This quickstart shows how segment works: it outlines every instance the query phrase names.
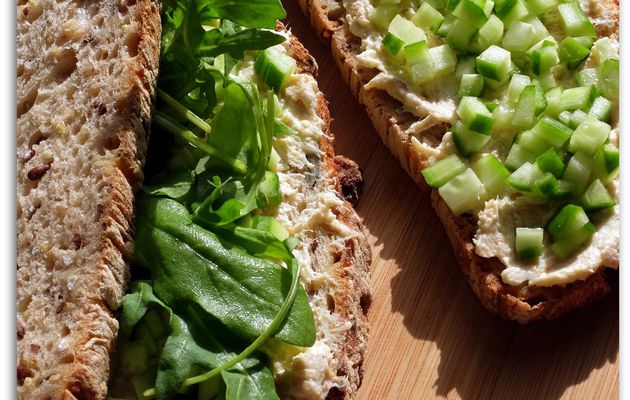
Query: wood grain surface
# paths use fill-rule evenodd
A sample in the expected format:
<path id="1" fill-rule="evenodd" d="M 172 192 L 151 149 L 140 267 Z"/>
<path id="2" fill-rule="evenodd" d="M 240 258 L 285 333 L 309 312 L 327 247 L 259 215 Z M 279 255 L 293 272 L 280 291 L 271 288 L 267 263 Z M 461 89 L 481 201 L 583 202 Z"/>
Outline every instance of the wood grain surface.
<path id="1" fill-rule="evenodd" d="M 497 318 L 483 309 L 460 271 L 443 227 L 431 207 L 428 195 L 420 191 L 381 142 L 362 108 L 355 100 L 342 80 L 327 49 L 317 38 L 294 0 L 283 0 L 288 16 L 286 23 L 316 59 L 319 66 L 318 83 L 328 100 L 333 120 L 332 129 L 336 137 L 336 151 L 355 160 L 362 170 L 365 182 L 358 210 L 367 229 L 373 253 L 371 275 L 373 302 L 368 316 L 371 323 L 369 349 L 364 380 L 357 399 L 399 399 L 404 400 L 437 398 L 462 399 L 616 399 L 619 393 L 618 333 L 619 329 L 618 288 L 602 301 L 551 323 L 539 323 L 523 326 Z"/>

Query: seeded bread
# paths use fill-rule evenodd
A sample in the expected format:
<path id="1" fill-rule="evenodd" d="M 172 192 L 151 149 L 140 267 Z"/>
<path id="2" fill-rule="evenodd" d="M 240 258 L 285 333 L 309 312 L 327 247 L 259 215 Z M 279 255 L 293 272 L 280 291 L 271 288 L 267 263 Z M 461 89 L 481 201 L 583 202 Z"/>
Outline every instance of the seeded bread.
<path id="1" fill-rule="evenodd" d="M 127 261 L 131 248 L 134 191 L 141 186 L 151 107 L 159 60 L 159 39 L 161 30 L 158 0 L 118 0 L 96 1 L 62 0 L 17 0 L 17 133 L 17 393 L 19 399 L 103 399 L 109 372 L 109 355 L 118 331 L 118 323 L 113 313 L 120 305 L 128 275 Z"/>
<path id="2" fill-rule="evenodd" d="M 498 259 L 487 259 L 476 255 L 472 241 L 476 228 L 476 221 L 462 216 L 454 216 L 435 190 L 431 195 L 433 205 L 446 228 L 461 267 L 476 294 L 487 309 L 503 317 L 525 323 L 530 321 L 554 319 L 567 312 L 599 299 L 610 290 L 609 282 L 617 273 L 603 267 L 587 279 L 563 286 L 547 287 L 510 286 L 503 283 L 500 276 L 503 266 Z M 342 0 L 299 0 L 300 6 L 321 39 L 331 47 L 332 54 L 344 79 L 359 102 L 364 105 L 373 124 L 383 141 L 416 183 L 425 191 L 430 191 L 420 172 L 428 166 L 428 158 L 413 150 L 410 135 L 405 132 L 418 118 L 405 110 L 403 105 L 383 91 L 374 89 L 367 90 L 363 87 L 377 72 L 359 67 L 356 58 L 360 51 L 361 41 L 349 31 L 345 17 L 346 12 Z M 599 36 L 619 36 L 619 0 L 607 0 L 597 5 L 598 16 L 593 21 Z M 418 133 L 430 145 L 437 146 L 450 125 L 443 123 Z"/>

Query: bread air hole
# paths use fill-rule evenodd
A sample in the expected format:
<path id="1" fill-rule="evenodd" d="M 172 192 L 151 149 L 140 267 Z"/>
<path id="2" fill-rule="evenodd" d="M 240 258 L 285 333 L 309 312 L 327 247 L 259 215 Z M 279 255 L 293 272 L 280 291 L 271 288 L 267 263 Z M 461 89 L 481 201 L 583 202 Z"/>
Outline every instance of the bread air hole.
<path id="1" fill-rule="evenodd" d="M 17 107 L 17 118 L 19 118 L 30 110 L 35 103 L 37 99 L 39 93 L 37 88 L 33 88 L 23 97 L 22 101 L 18 102 Z"/>
<path id="2" fill-rule="evenodd" d="M 78 61 L 76 55 L 76 51 L 72 48 L 65 48 L 56 50 L 53 55 L 54 59 L 54 67 L 53 71 L 56 82 L 63 82 L 76 70 Z"/>
<path id="3" fill-rule="evenodd" d="M 138 50 L 140 41 L 140 36 L 139 34 L 135 32 L 131 32 L 126 38 L 124 43 L 129 57 L 134 57 L 138 54 Z"/>

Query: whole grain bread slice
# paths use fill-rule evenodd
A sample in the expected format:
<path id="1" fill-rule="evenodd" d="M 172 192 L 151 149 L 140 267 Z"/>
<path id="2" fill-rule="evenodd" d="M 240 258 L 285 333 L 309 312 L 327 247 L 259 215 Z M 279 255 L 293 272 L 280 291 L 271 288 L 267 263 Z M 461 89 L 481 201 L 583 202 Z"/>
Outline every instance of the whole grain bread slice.
<path id="1" fill-rule="evenodd" d="M 435 190 L 431 195 L 432 203 L 444 225 L 458 259 L 460 266 L 483 305 L 489 310 L 503 317 L 525 323 L 535 320 L 549 320 L 601 298 L 610 291 L 610 281 L 616 274 L 610 269 L 602 268 L 585 280 L 562 286 L 545 287 L 509 286 L 501 280 L 502 263 L 496 258 L 488 259 L 476 255 L 472 240 L 476 230 L 476 220 L 463 216 L 455 216 Z M 376 71 L 359 67 L 356 57 L 360 52 L 362 41 L 351 33 L 345 18 L 346 12 L 342 0 L 299 0 L 299 5 L 323 42 L 330 45 L 333 57 L 339 68 L 342 76 L 359 102 L 364 105 L 375 128 L 383 141 L 415 182 L 425 191 L 430 191 L 420 172 L 429 165 L 428 157 L 413 150 L 410 134 L 405 131 L 420 118 L 406 111 L 401 103 L 384 91 L 376 89 L 365 89 L 365 85 L 376 75 Z M 597 4 L 598 19 L 595 27 L 600 37 L 619 36 L 619 0 L 607 0 Z M 450 127 L 447 123 L 441 123 L 416 134 L 431 146 L 437 146 Z"/>
<path id="2" fill-rule="evenodd" d="M 106 395 L 109 372 L 109 354 L 117 335 L 118 325 L 114 312 L 120 305 L 128 275 L 127 262 L 131 249 L 134 191 L 141 186 L 151 108 L 159 61 L 160 16 L 158 0 L 55 1 L 39 0 L 17 0 L 17 127 L 16 132 L 17 200 L 17 394 L 19 399 L 101 399 Z"/>

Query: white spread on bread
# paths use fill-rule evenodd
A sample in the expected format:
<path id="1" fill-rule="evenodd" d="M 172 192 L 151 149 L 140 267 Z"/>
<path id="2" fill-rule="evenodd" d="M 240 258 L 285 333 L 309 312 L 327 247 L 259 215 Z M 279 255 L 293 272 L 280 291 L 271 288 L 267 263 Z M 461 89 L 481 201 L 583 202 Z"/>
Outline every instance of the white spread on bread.
<path id="1" fill-rule="evenodd" d="M 274 138 L 273 146 L 279 156 L 277 169 L 283 201 L 271 214 L 288 229 L 290 235 L 300 239 L 300 243 L 293 252 L 301 265 L 301 282 L 306 290 L 314 316 L 317 333 L 316 343 L 310 348 L 301 348 L 270 340 L 263 349 L 271 359 L 271 366 L 279 387 L 285 387 L 293 399 L 324 399 L 332 387 L 343 389 L 349 384 L 346 377 L 337 375 L 338 365 L 334 355 L 345 341 L 346 332 L 352 328 L 352 323 L 329 310 L 328 297 L 337 290 L 342 290 L 333 276 L 325 268 L 333 263 L 332 254 L 343 250 L 346 246 L 345 241 L 359 234 L 338 220 L 336 210 L 345 207 L 331 181 L 320 175 L 325 172 L 317 165 L 321 154 L 319 142 L 324 134 L 324 122 L 317 114 L 317 83 L 311 75 L 294 73 L 278 96 L 283 112 L 280 120 L 298 134 Z M 250 56 L 238 68 L 236 74 L 245 80 L 256 81 Z M 313 251 L 313 241 L 326 252 Z M 286 52 L 288 43 L 276 47 Z"/>
<path id="2" fill-rule="evenodd" d="M 586 279 L 600 267 L 618 268 L 619 226 L 619 205 L 609 212 L 600 212 L 594 219 L 597 231 L 589 245 L 570 259 L 562 261 L 553 256 L 548 245 L 545 252 L 535 264 L 529 264 L 518 259 L 514 250 L 514 231 L 517 226 L 543 226 L 557 209 L 557 205 L 538 203 L 529 199 L 512 197 L 488 200 L 478 214 L 478 229 L 473 241 L 478 255 L 489 258 L 496 257 L 506 266 L 501 275 L 504 282 L 511 285 L 527 284 L 541 286 L 563 285 L 579 280 Z M 378 70 L 377 74 L 365 85 L 365 89 L 381 89 L 403 104 L 406 110 L 421 118 L 405 132 L 410 136 L 411 148 L 431 164 L 456 151 L 449 131 L 443 137 L 442 143 L 438 147 L 422 139 L 417 133 L 440 122 L 454 123 L 456 115 L 458 80 L 451 76 L 436 80 L 420 86 L 410 83 L 395 65 L 391 64 L 381 43 L 383 37 L 370 22 L 369 17 L 374 8 L 368 0 L 343 0 L 350 32 L 361 39 L 361 51 L 357 58 L 358 65 L 363 68 Z M 472 161 L 490 152 L 504 162 L 512 143 L 513 132 L 500 135 L 493 135 L 483 152 L 473 157 Z M 594 0 L 580 0 L 581 6 L 589 16 L 595 28 L 612 20 L 610 12 Z M 557 15 L 551 12 L 546 15 L 545 24 L 551 34 L 559 41 L 564 37 L 564 32 Z M 611 142 L 618 146 L 618 102 L 613 107 Z M 559 74 L 555 77 L 565 88 L 576 86 L 574 75 L 567 70 L 565 74 Z M 585 69 L 599 64 L 596 46 L 584 64 Z M 618 53 L 618 37 L 610 37 L 611 48 Z M 437 39 L 430 32 L 426 32 L 430 46 Z M 616 193 L 617 180 L 608 185 L 610 192 Z M 408 17 L 406 9 L 400 13 Z"/>

